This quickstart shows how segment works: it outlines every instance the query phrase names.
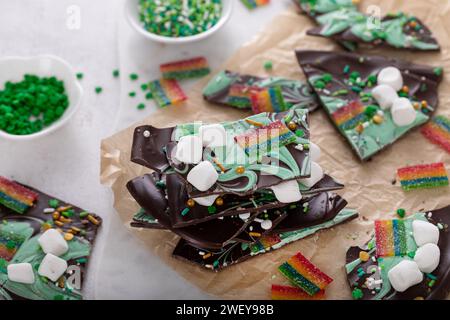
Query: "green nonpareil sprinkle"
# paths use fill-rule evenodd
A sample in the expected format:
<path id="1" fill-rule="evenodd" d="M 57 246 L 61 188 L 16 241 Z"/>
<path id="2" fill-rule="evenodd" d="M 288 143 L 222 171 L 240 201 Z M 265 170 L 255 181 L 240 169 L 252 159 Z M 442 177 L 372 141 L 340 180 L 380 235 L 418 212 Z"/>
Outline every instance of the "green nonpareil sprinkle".
<path id="1" fill-rule="evenodd" d="M 144 109 L 146 108 L 144 107 L 146 107 L 144 103 L 141 103 L 137 105 L 137 109 L 141 110 Z"/>
<path id="2" fill-rule="evenodd" d="M 141 84 L 141 87 L 142 91 L 147 91 L 149 86 L 148 85 L 147 83 L 143 83 L 145 84 Z"/>
<path id="3" fill-rule="evenodd" d="M 299 129 L 298 128 L 295 132 L 295 135 L 298 137 L 303 137 L 305 133 L 304 132 L 303 130 Z"/>
<path id="4" fill-rule="evenodd" d="M 351 89 L 353 91 L 357 93 L 359 93 L 363 90 L 359 87 L 357 86 L 352 86 Z"/>
<path id="5" fill-rule="evenodd" d="M 73 216 L 75 212 L 72 209 L 65 211 L 60 214 L 67 218 L 69 218 L 73 217 Z"/>
<path id="6" fill-rule="evenodd" d="M 90 214 L 88 212 L 84 211 L 83 211 L 79 213 L 79 217 L 81 218 L 85 218 Z"/>
<path id="7" fill-rule="evenodd" d="M 112 74 L 114 75 L 112 76 L 116 78 L 120 76 L 120 72 L 117 68 L 116 70 L 113 70 Z"/>
<path id="8" fill-rule="evenodd" d="M 100 94 L 103 90 L 103 88 L 98 86 L 98 87 L 95 88 L 95 92 L 98 94 Z"/>
<path id="9" fill-rule="evenodd" d="M 129 92 L 129 96 L 131 97 L 135 97 L 136 96 L 136 92 Z"/>
<path id="10" fill-rule="evenodd" d="M 153 98 L 153 94 L 150 92 L 148 92 L 145 96 L 146 99 L 149 100 Z"/>
<path id="11" fill-rule="evenodd" d="M 443 72 L 443 68 L 441 67 L 435 67 L 433 71 L 436 76 L 441 76 Z"/>
<path id="12" fill-rule="evenodd" d="M 77 73 L 76 76 L 78 80 L 79 80 L 83 79 L 84 75 L 83 73 Z"/>
<path id="13" fill-rule="evenodd" d="M 217 208 L 214 206 L 209 206 L 208 208 L 208 212 L 209 214 L 213 214 L 217 212 Z"/>
<path id="14" fill-rule="evenodd" d="M 354 288 L 352 292 L 352 298 L 356 300 L 362 299 L 364 295 L 361 289 L 357 288 Z"/>
<path id="15" fill-rule="evenodd" d="M 405 209 L 401 208 L 397 209 L 397 215 L 402 218 L 404 218 L 406 213 Z"/>
<path id="16" fill-rule="evenodd" d="M 139 77 L 136 73 L 132 73 L 132 75 L 131 73 L 129 77 L 130 79 L 130 80 L 134 81 L 139 79 Z"/>
<path id="17" fill-rule="evenodd" d="M 326 83 L 325 82 L 321 80 L 318 80 L 314 82 L 314 87 L 318 89 L 324 89 L 326 85 Z"/>
<path id="18" fill-rule="evenodd" d="M 48 205 L 52 208 L 57 208 L 59 205 L 59 201 L 56 199 L 52 199 L 48 201 Z"/>
<path id="19" fill-rule="evenodd" d="M 266 61 L 264 64 L 264 69 L 268 71 L 268 70 L 272 70 L 273 69 L 273 65 L 272 61 Z"/>

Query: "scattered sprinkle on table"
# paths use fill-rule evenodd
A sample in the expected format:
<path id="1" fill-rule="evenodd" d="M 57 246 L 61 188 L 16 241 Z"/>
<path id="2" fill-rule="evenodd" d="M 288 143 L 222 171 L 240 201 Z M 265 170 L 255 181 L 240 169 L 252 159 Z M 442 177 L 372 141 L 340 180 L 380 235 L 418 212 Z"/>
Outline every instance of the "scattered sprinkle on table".
<path id="1" fill-rule="evenodd" d="M 204 76 L 210 74 L 210 69 L 206 58 L 202 57 L 196 57 L 189 59 L 176 61 L 160 65 L 160 70 L 162 74 L 164 79 L 183 79 L 196 78 Z"/>
<path id="2" fill-rule="evenodd" d="M 148 89 L 148 84 L 146 83 L 142 84 L 141 87 L 142 91 L 147 91 Z"/>
<path id="3" fill-rule="evenodd" d="M 83 73 L 77 73 L 76 76 L 78 80 L 79 80 L 83 79 L 84 75 Z"/>
<path id="4" fill-rule="evenodd" d="M 23 80 L 16 82 L 5 82 L 4 89 L 0 91 L 0 130 L 15 135 L 26 135 L 36 133 L 46 128 L 62 117 L 69 105 L 69 99 L 63 81 L 59 80 L 55 77 L 41 77 L 34 75 L 24 75 Z"/>
<path id="5" fill-rule="evenodd" d="M 117 68 L 116 70 L 113 70 L 113 77 L 117 78 L 118 77 L 120 76 L 120 72 Z"/>
<path id="6" fill-rule="evenodd" d="M 137 105 L 137 109 L 141 110 L 144 109 L 146 108 L 144 107 L 146 107 L 144 103 L 141 103 Z"/>
<path id="7" fill-rule="evenodd" d="M 150 92 L 148 92 L 145 97 L 148 101 L 149 100 L 153 98 L 153 94 Z"/>
<path id="8" fill-rule="evenodd" d="M 136 96 L 136 92 L 129 92 L 129 96 L 131 97 L 135 97 Z"/>
<path id="9" fill-rule="evenodd" d="M 192 1 L 184 0 L 139 0 L 139 13 L 141 22 L 147 31 L 161 36 L 172 37 L 183 37 L 195 35 L 206 31 L 216 25 L 222 14 L 222 0 L 196 0 Z"/>
<path id="10" fill-rule="evenodd" d="M 263 66 L 265 67 L 263 68 L 267 71 L 271 71 L 273 69 L 273 65 L 272 61 L 266 61 Z"/>
<path id="11" fill-rule="evenodd" d="M 270 0 L 241 0 L 242 3 L 249 9 L 254 9 L 261 6 L 266 5 L 270 3 Z"/>
<path id="12" fill-rule="evenodd" d="M 130 79 L 130 80 L 135 81 L 139 79 L 139 76 L 135 73 L 133 73 L 129 75 Z"/>
<path id="13" fill-rule="evenodd" d="M 98 87 L 95 88 L 95 92 L 98 94 L 100 94 L 103 90 L 103 88 L 98 86 Z"/>
<path id="14" fill-rule="evenodd" d="M 447 172 L 445 168 L 444 163 L 440 162 L 440 163 L 425 164 L 421 165 L 406 167 L 398 169 L 397 174 L 399 178 L 402 188 L 406 191 L 417 189 L 426 188 L 430 188 L 448 186 L 449 182 Z"/>

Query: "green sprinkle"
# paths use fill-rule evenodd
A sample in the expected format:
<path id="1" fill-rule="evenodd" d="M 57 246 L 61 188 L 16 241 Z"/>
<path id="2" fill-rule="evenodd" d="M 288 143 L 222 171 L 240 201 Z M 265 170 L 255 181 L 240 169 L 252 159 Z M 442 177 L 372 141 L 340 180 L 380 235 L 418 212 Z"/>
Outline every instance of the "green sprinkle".
<path id="1" fill-rule="evenodd" d="M 145 83 L 141 85 L 142 92 L 143 91 L 147 91 L 149 86 L 147 86 L 149 85 Z"/>
<path id="2" fill-rule="evenodd" d="M 208 208 L 208 212 L 209 214 L 213 214 L 217 212 L 217 208 L 214 206 L 209 206 Z"/>
<path id="3" fill-rule="evenodd" d="M 165 189 L 166 187 L 166 185 L 164 181 L 160 180 L 156 182 L 156 186 L 161 189 Z"/>
<path id="4" fill-rule="evenodd" d="M 376 75 L 370 75 L 368 78 L 368 84 L 373 85 L 375 85 L 377 83 L 377 79 Z"/>
<path id="5" fill-rule="evenodd" d="M 141 103 L 137 105 L 137 109 L 141 110 L 144 109 L 146 108 L 144 107 L 146 107 L 144 103 Z"/>
<path id="6" fill-rule="evenodd" d="M 78 80 L 79 80 L 83 79 L 84 75 L 83 73 L 77 73 L 76 76 Z"/>
<path id="7" fill-rule="evenodd" d="M 85 258 L 80 258 L 76 260 L 77 263 L 82 264 L 87 262 L 87 259 Z"/>
<path id="8" fill-rule="evenodd" d="M 129 75 L 131 76 L 129 76 L 132 81 L 138 80 L 139 76 L 137 74 L 133 73 L 131 74 Z"/>
<path id="9" fill-rule="evenodd" d="M 331 82 L 333 78 L 331 74 L 327 73 L 326 73 L 320 78 L 326 83 L 327 83 Z"/>
<path id="10" fill-rule="evenodd" d="M 339 89 L 341 90 L 338 90 L 332 93 L 332 96 L 346 95 L 348 94 L 348 90 L 344 89 Z"/>
<path id="11" fill-rule="evenodd" d="M 427 272 L 426 276 L 431 279 L 433 280 L 437 280 L 437 277 L 435 275 L 428 273 Z"/>
<path id="12" fill-rule="evenodd" d="M 16 245 L 14 241 L 10 240 L 8 240 L 6 244 L 6 248 L 10 250 L 14 249 Z"/>
<path id="13" fill-rule="evenodd" d="M 129 96 L 131 97 L 135 97 L 136 96 L 136 92 L 129 92 Z"/>
<path id="14" fill-rule="evenodd" d="M 443 72 L 443 68 L 441 67 L 437 67 L 433 69 L 434 74 L 437 76 L 441 76 Z"/>
<path id="15" fill-rule="evenodd" d="M 407 256 L 408 255 L 411 259 L 414 259 L 415 255 L 415 252 L 408 252 Z"/>
<path id="16" fill-rule="evenodd" d="M 343 73 L 346 74 L 350 71 L 350 66 L 348 65 L 346 65 L 343 70 Z"/>
<path id="17" fill-rule="evenodd" d="M 113 70 L 112 74 L 114 75 L 112 76 L 116 78 L 120 76 L 120 72 L 117 68 L 116 70 Z"/>
<path id="18" fill-rule="evenodd" d="M 187 206 L 186 208 L 182 210 L 181 215 L 183 216 L 187 215 L 190 210 Z"/>
<path id="19" fill-rule="evenodd" d="M 266 61 L 264 64 L 264 69 L 268 71 L 268 70 L 272 70 L 273 69 L 273 65 L 272 61 Z"/>
<path id="20" fill-rule="evenodd" d="M 434 286 L 436 281 L 434 280 L 430 280 L 428 284 L 429 287 L 433 287 Z"/>
<path id="21" fill-rule="evenodd" d="M 440 230 L 444 229 L 444 227 L 442 223 L 438 223 L 437 226 Z"/>
<path id="22" fill-rule="evenodd" d="M 65 211 L 60 214 L 67 218 L 69 218 L 73 217 L 73 216 L 75 212 L 72 209 Z"/>
<path id="23" fill-rule="evenodd" d="M 98 87 L 95 88 L 95 92 L 98 94 L 100 94 L 103 90 L 103 88 L 98 86 Z"/>
<path id="24" fill-rule="evenodd" d="M 353 86 L 352 85 L 351 90 L 357 93 L 359 93 L 363 90 L 358 86 Z"/>
<path id="25" fill-rule="evenodd" d="M 364 113 L 370 118 L 372 118 L 378 111 L 378 107 L 374 105 L 369 105 L 365 108 Z"/>
<path id="26" fill-rule="evenodd" d="M 356 300 L 362 299 L 364 295 L 361 289 L 357 288 L 354 288 L 352 292 L 352 298 Z"/>
<path id="27" fill-rule="evenodd" d="M 360 73 L 356 71 L 353 71 L 350 75 L 350 79 L 357 81 L 355 80 L 360 77 Z"/>
<path id="28" fill-rule="evenodd" d="M 90 214 L 88 212 L 84 211 L 83 211 L 79 213 L 79 217 L 81 218 L 85 218 Z"/>
<path id="29" fill-rule="evenodd" d="M 401 208 L 397 209 L 397 214 L 400 218 L 404 218 L 406 213 L 405 209 Z"/>
<path id="30" fill-rule="evenodd" d="M 318 89 L 324 89 L 326 85 L 324 81 L 320 80 L 318 80 L 314 82 L 314 87 Z"/>
<path id="31" fill-rule="evenodd" d="M 298 128 L 295 132 L 295 135 L 298 137 L 303 137 L 305 133 L 304 132 L 303 130 L 299 129 Z"/>
<path id="32" fill-rule="evenodd" d="M 153 98 L 153 94 L 150 92 L 148 92 L 145 97 L 148 101 L 149 100 Z"/>
<path id="33" fill-rule="evenodd" d="M 57 296 L 56 294 L 53 298 L 53 300 L 64 300 L 64 296 L 59 294 Z"/>
<path id="34" fill-rule="evenodd" d="M 213 262 L 213 267 L 216 268 L 219 266 L 219 261 L 217 260 Z"/>
<path id="35" fill-rule="evenodd" d="M 59 201 L 56 199 L 51 199 L 48 201 L 48 205 L 52 208 L 57 208 L 59 205 Z"/>

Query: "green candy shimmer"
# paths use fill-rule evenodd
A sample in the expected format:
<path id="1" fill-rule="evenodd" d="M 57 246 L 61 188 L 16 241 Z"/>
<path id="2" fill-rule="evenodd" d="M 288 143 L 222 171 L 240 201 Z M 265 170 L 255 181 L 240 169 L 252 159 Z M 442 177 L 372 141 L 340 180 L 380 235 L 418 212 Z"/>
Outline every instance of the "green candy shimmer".
<path id="1" fill-rule="evenodd" d="M 69 99 L 65 90 L 64 83 L 55 77 L 39 77 L 35 75 L 26 74 L 21 82 L 5 82 L 4 89 L 0 91 L 0 130 L 15 135 L 26 135 L 36 133 L 48 127 L 62 117 L 69 105 Z"/>
<path id="2" fill-rule="evenodd" d="M 139 12 L 140 20 L 146 30 L 155 34 L 168 37 L 183 37 L 195 35 L 206 31 L 215 26 L 221 17 L 223 5 L 221 0 L 139 0 Z"/>

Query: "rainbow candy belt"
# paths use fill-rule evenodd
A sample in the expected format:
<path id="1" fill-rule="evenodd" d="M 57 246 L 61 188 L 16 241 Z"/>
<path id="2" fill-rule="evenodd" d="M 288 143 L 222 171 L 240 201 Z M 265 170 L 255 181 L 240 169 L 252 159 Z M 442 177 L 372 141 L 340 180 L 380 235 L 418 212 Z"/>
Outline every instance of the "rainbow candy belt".
<path id="1" fill-rule="evenodd" d="M 406 236 L 406 230 L 404 221 L 395 219 L 397 220 L 379 220 L 375 221 L 375 231 L 376 251 L 378 257 L 403 256 L 407 254 L 408 252 Z"/>
<path id="2" fill-rule="evenodd" d="M 281 242 L 281 238 L 276 234 L 272 234 L 270 235 L 266 235 L 262 237 L 256 242 L 250 246 L 252 253 L 258 253 L 262 251 L 265 251 L 275 245 Z"/>
<path id="3" fill-rule="evenodd" d="M 252 129 L 240 135 L 235 136 L 235 140 L 244 150 L 249 155 L 253 155 L 257 154 L 261 151 L 269 152 L 275 144 L 280 148 L 288 144 L 296 141 L 296 137 L 282 121 L 278 120 L 274 122 L 256 129 Z"/>
<path id="4" fill-rule="evenodd" d="M 421 129 L 422 134 L 426 137 L 432 142 L 440 146 L 448 152 L 450 153 L 450 119 L 443 116 L 437 116 L 425 125 Z"/>
<path id="5" fill-rule="evenodd" d="M 314 265 L 300 253 L 298 253 L 292 257 L 286 262 L 279 267 L 279 271 L 294 284 L 305 291 L 308 294 L 312 296 L 316 294 L 321 290 L 325 289 L 333 280 Z"/>
<path id="6" fill-rule="evenodd" d="M 0 204 L 18 213 L 23 214 L 27 209 L 31 207 L 38 198 L 38 194 L 16 183 L 5 178 L 0 176 Z"/>
<path id="7" fill-rule="evenodd" d="M 306 293 L 302 289 L 290 286 L 276 285 L 273 284 L 271 290 L 271 296 L 272 300 L 323 300 L 325 297 L 325 293 L 322 289 L 312 296 Z"/>
<path id="8" fill-rule="evenodd" d="M 331 114 L 332 117 L 337 126 L 344 130 L 349 130 L 355 128 L 357 125 L 366 121 L 367 117 L 364 112 L 365 108 L 360 102 L 356 101 L 352 101 L 347 105 L 340 108 Z"/>
<path id="9" fill-rule="evenodd" d="M 203 57 L 198 57 L 190 59 L 177 61 L 169 63 L 163 64 L 159 67 L 164 79 L 184 79 L 200 77 L 204 76 L 210 73 L 210 69 L 207 60 Z"/>
<path id="10" fill-rule="evenodd" d="M 265 89 L 259 87 L 243 85 L 241 84 L 234 84 L 230 86 L 229 91 L 227 97 L 227 103 L 235 107 L 240 108 L 251 108 L 251 98 L 252 94 L 260 91 Z"/>
<path id="11" fill-rule="evenodd" d="M 449 182 L 446 169 L 445 168 L 444 163 L 440 162 L 440 163 L 427 164 L 408 167 L 398 169 L 397 173 L 401 183 L 402 188 L 407 191 L 415 189 L 448 186 Z"/>
<path id="12" fill-rule="evenodd" d="M 270 0 L 241 0 L 244 5 L 249 9 L 253 9 L 260 6 L 266 5 L 270 3 Z"/>
<path id="13" fill-rule="evenodd" d="M 186 100 L 187 98 L 185 94 L 181 88 L 176 80 L 170 79 L 162 79 L 160 80 L 156 80 L 149 83 L 149 89 L 152 94 L 154 99 L 158 105 L 158 106 L 163 107 L 170 105 L 179 103 Z"/>
<path id="14" fill-rule="evenodd" d="M 258 92 L 252 92 L 251 97 L 251 101 L 252 109 L 254 114 L 258 114 L 264 112 L 282 112 L 288 109 L 285 103 L 282 93 L 281 87 L 277 86 L 273 87 L 265 88 Z"/>

